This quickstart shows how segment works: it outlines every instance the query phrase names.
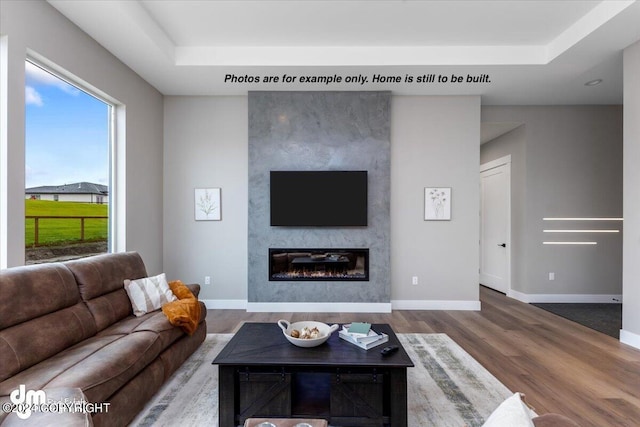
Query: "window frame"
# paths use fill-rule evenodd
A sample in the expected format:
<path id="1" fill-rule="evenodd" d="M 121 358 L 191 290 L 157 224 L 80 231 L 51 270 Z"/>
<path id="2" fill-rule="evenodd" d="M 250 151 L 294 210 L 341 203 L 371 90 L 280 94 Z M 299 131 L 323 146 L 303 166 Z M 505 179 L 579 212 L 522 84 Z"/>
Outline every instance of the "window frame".
<path id="1" fill-rule="evenodd" d="M 106 104 L 108 109 L 108 171 L 109 193 L 107 197 L 108 209 L 108 222 L 107 253 L 120 252 L 125 250 L 126 244 L 125 224 L 126 218 L 125 196 L 124 159 L 125 149 L 124 138 L 125 106 L 114 98 L 45 58 L 33 52 L 28 52 L 24 62 L 29 62 L 68 84 L 80 90 Z M 25 118 L 25 135 L 26 133 L 26 116 Z"/>

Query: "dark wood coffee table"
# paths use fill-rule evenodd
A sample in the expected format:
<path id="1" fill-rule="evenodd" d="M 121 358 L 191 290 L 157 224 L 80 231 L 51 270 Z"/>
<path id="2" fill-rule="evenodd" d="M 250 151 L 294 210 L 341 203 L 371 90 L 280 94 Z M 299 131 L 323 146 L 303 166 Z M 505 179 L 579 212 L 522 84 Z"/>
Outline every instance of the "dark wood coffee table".
<path id="1" fill-rule="evenodd" d="M 407 368 L 414 365 L 388 324 L 374 324 L 372 329 L 389 334 L 389 342 L 366 351 L 341 339 L 336 331 L 323 345 L 312 348 L 301 348 L 289 343 L 276 323 L 245 323 L 212 363 L 219 366 L 219 426 L 241 426 L 247 418 L 256 417 L 289 418 L 321 418 L 336 426 L 407 426 Z M 391 343 L 399 346 L 399 350 L 389 357 L 381 357 L 380 350 Z"/>

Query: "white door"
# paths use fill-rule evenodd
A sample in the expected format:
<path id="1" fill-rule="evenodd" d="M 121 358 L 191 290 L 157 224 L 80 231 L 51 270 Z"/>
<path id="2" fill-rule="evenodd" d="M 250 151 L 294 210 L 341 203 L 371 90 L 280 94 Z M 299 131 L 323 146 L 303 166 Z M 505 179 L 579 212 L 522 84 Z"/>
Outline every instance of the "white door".
<path id="1" fill-rule="evenodd" d="M 480 284 L 496 290 L 508 294 L 510 286 L 510 163 L 504 163 L 497 165 L 493 162 L 481 167 L 481 180 L 480 245 Z"/>

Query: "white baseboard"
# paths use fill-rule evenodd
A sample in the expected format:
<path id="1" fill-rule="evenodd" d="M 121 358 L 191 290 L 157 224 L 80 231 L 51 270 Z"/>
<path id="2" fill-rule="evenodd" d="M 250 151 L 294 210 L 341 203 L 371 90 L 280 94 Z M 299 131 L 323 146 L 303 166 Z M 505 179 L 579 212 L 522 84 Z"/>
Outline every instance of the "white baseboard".
<path id="1" fill-rule="evenodd" d="M 636 334 L 622 329 L 620 331 L 620 342 L 634 347 L 640 349 L 640 334 Z"/>
<path id="2" fill-rule="evenodd" d="M 525 303 L 620 303 L 622 300 L 622 294 L 527 294 L 513 289 L 508 291 L 507 296 Z"/>
<path id="3" fill-rule="evenodd" d="M 241 309 L 250 312 L 309 312 L 328 313 L 332 312 L 347 313 L 391 313 L 392 309 L 399 310 L 454 310 L 477 311 L 481 310 L 480 301 L 434 300 L 394 300 L 389 303 L 325 303 L 319 302 L 309 303 L 287 302 L 263 302 L 257 303 L 244 300 L 230 300 L 202 299 L 208 309 Z"/>
<path id="4" fill-rule="evenodd" d="M 246 310 L 247 306 L 247 300 L 228 300 L 206 299 L 201 299 L 201 301 L 205 303 L 207 309 L 239 309 Z"/>
<path id="5" fill-rule="evenodd" d="M 357 303 L 335 302 L 313 302 L 309 303 L 291 302 L 262 302 L 258 303 L 250 302 L 247 305 L 247 312 L 308 312 L 327 313 L 331 312 L 346 313 L 390 313 L 392 308 L 391 303 Z"/>
<path id="6" fill-rule="evenodd" d="M 391 302 L 394 310 L 454 310 L 477 311 L 481 311 L 481 305 L 480 301 L 438 300 L 392 300 Z"/>

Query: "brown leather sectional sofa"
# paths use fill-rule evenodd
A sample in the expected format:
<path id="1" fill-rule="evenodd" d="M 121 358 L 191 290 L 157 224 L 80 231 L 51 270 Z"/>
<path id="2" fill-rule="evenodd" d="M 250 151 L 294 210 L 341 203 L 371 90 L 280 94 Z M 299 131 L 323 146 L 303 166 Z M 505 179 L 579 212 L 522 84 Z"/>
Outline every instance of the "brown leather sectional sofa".
<path id="1" fill-rule="evenodd" d="M 95 404 L 109 403 L 108 410 L 94 413 L 91 418 L 84 421 L 99 426 L 126 426 L 168 378 L 201 344 L 206 334 L 206 310 L 202 301 L 202 314 L 197 331 L 191 337 L 169 323 L 165 315 L 159 310 L 137 317 L 133 316 L 131 304 L 123 285 L 123 280 L 147 277 L 146 269 L 140 256 L 134 252 L 101 255 L 69 262 L 10 268 L 0 272 L 0 403 L 8 402 L 11 392 L 24 383 L 26 390 L 49 390 L 59 398 L 67 390 L 81 390 L 87 401 Z M 27 425 L 13 413 L 8 416 L 0 410 L 0 423 L 3 427 L 10 424 Z M 56 425 L 55 418 L 58 414 L 49 414 L 47 422 Z M 197 297 L 200 289 L 198 285 L 189 285 Z"/>

